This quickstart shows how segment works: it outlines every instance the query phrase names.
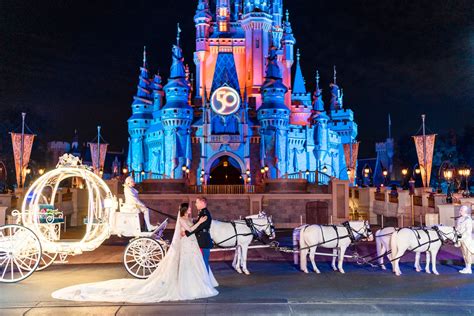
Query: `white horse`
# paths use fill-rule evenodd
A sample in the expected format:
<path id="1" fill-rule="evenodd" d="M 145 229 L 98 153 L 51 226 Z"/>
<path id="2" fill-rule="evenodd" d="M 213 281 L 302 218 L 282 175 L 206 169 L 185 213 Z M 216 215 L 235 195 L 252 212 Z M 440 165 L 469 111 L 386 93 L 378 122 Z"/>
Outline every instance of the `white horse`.
<path id="1" fill-rule="evenodd" d="M 313 270 L 317 273 L 321 273 L 317 267 L 315 261 L 315 255 L 317 247 L 332 248 L 333 252 L 332 267 L 334 271 L 345 273 L 343 269 L 343 261 L 346 250 L 352 242 L 365 238 L 369 240 L 373 240 L 373 238 L 368 221 L 350 221 L 339 225 L 306 225 L 299 227 L 294 230 L 293 237 L 295 243 L 295 238 L 298 238 L 298 230 L 299 232 L 300 264 L 300 268 L 303 272 L 308 273 L 307 264 L 307 259 L 308 251 Z M 338 264 L 336 268 L 336 255 L 338 258 Z"/>
<path id="2" fill-rule="evenodd" d="M 439 274 L 436 268 L 436 259 L 438 251 L 443 243 L 449 240 L 456 244 L 458 243 L 459 237 L 457 232 L 454 227 L 436 225 L 431 228 L 421 229 L 407 228 L 403 228 L 393 233 L 391 238 L 392 262 L 393 272 L 398 276 L 402 275 L 399 265 L 400 258 L 404 255 L 407 250 L 413 251 L 417 253 L 426 252 L 426 273 L 431 273 L 429 268 L 430 258 L 432 265 L 432 272 L 437 275 Z"/>
<path id="3" fill-rule="evenodd" d="M 263 211 L 258 214 L 245 217 L 245 220 L 236 220 L 228 222 L 213 220 L 210 229 L 210 234 L 215 246 L 223 248 L 236 248 L 234 258 L 232 265 L 235 270 L 239 273 L 251 274 L 250 273 L 247 268 L 247 256 L 248 248 L 253 239 L 262 237 L 264 235 L 271 239 L 275 239 L 275 231 L 271 216 L 267 216 Z"/>
<path id="4" fill-rule="evenodd" d="M 391 248 L 390 241 L 393 233 L 399 229 L 392 227 L 386 227 L 376 231 L 375 236 L 377 256 L 377 260 L 380 267 L 384 270 L 386 269 L 384 261 L 385 254 L 390 262 L 392 257 L 391 252 Z M 414 267 L 418 273 L 421 269 L 420 261 L 421 253 L 420 252 L 416 252 Z M 428 262 L 427 262 L 424 270 L 428 270 L 429 268 Z"/>

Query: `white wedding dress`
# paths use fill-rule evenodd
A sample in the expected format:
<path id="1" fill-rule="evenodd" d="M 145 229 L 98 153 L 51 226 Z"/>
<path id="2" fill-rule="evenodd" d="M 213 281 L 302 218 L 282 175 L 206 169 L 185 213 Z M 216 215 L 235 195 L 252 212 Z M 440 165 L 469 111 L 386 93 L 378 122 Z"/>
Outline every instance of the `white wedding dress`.
<path id="1" fill-rule="evenodd" d="M 87 284 L 81 284 L 61 289 L 52 293 L 52 297 L 65 300 L 82 301 L 126 302 L 135 303 L 149 303 L 165 301 L 190 300 L 215 296 L 219 293 L 214 287 L 218 286 L 211 270 L 207 271 L 204 261 L 195 236 L 181 237 L 181 227 L 189 228 L 192 224 L 188 219 L 180 218 L 178 213 L 178 219 L 170 248 L 165 257 L 154 272 L 147 280 L 133 279 L 119 279 Z"/>

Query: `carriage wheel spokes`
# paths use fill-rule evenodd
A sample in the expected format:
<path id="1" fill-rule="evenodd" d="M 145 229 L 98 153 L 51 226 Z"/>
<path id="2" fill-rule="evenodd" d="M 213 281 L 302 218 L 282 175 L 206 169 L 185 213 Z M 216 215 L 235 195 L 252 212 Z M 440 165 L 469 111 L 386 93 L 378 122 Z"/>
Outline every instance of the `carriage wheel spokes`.
<path id="1" fill-rule="evenodd" d="M 147 237 L 143 237 L 132 240 L 125 250 L 124 255 L 124 264 L 127 271 L 136 278 L 146 279 L 155 271 L 165 254 L 164 249 L 160 242 L 152 238 Z"/>
<path id="2" fill-rule="evenodd" d="M 43 251 L 41 257 L 40 263 L 37 268 L 36 270 L 39 271 L 43 270 L 50 266 L 55 261 L 58 256 L 58 253 L 54 253 Z"/>
<path id="3" fill-rule="evenodd" d="M 9 283 L 17 282 L 25 279 L 31 275 L 37 268 L 40 262 L 41 254 L 41 245 L 39 240 L 35 234 L 29 229 L 23 226 L 17 225 L 7 225 L 0 227 L 0 282 Z"/>

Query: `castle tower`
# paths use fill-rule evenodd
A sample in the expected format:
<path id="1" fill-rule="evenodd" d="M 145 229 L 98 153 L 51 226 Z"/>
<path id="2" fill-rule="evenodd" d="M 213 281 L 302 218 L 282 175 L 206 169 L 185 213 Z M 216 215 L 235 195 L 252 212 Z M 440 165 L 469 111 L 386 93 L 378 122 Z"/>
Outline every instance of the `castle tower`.
<path id="1" fill-rule="evenodd" d="M 286 20 L 283 25 L 283 34 L 281 42 L 283 43 L 281 47 L 283 52 L 282 60 L 283 68 L 283 84 L 288 87 L 291 87 L 291 72 L 292 66 L 294 62 L 294 46 L 296 42 L 295 38 L 294 38 L 292 29 L 291 24 L 289 20 L 289 12 L 290 11 L 286 10 Z M 291 93 L 287 93 L 285 99 L 285 103 L 289 105 L 291 104 Z"/>
<path id="2" fill-rule="evenodd" d="M 212 16 L 209 9 L 209 4 L 208 0 L 199 0 L 196 12 L 194 17 L 196 32 L 196 50 L 194 53 L 194 60 L 196 67 L 196 99 L 199 102 L 204 94 L 203 90 L 205 85 L 205 80 L 206 76 L 205 69 L 206 71 L 205 63 L 206 59 L 209 54 L 209 45 L 210 25 L 212 20 Z"/>
<path id="3" fill-rule="evenodd" d="M 343 93 L 341 88 L 337 84 L 336 79 L 336 68 L 334 65 L 334 72 L 333 83 L 330 84 L 331 94 L 331 98 L 328 112 L 331 119 L 328 124 L 329 128 L 337 132 L 340 137 L 343 144 L 352 143 L 355 139 L 357 135 L 357 125 L 354 121 L 354 116 L 352 110 L 343 108 Z"/>
<path id="4" fill-rule="evenodd" d="M 137 180 L 141 171 L 145 171 L 146 163 L 145 143 L 144 142 L 145 134 L 153 118 L 152 114 L 153 110 L 153 98 L 151 90 L 147 67 L 146 52 L 146 47 L 144 47 L 143 56 L 143 63 L 140 69 L 139 81 L 136 94 L 133 98 L 132 109 L 132 116 L 128 119 L 129 141 L 129 156 L 127 160 L 129 164 L 129 170 L 135 173 Z"/>
<path id="5" fill-rule="evenodd" d="M 313 96 L 313 111 L 317 114 L 324 111 L 324 102 L 322 98 L 322 90 L 319 86 L 319 83 L 320 77 L 318 69 L 316 72 L 316 87 Z"/>
<path id="6" fill-rule="evenodd" d="M 249 97 L 255 98 L 256 108 L 258 109 L 261 103 L 261 95 L 259 91 L 263 83 L 265 67 L 265 59 L 270 48 L 271 44 L 271 37 L 273 18 L 269 11 L 269 7 L 266 0 L 250 0 L 245 2 L 244 9 L 244 14 L 241 23 L 242 27 L 245 32 L 246 74 L 245 78 L 246 82 L 245 86 Z"/>
<path id="7" fill-rule="evenodd" d="M 311 94 L 306 92 L 305 80 L 303 76 L 300 64 L 300 57 L 301 57 L 299 49 L 297 51 L 297 59 L 295 75 L 291 97 L 291 111 L 290 124 L 299 125 L 303 126 L 310 125 L 311 112 L 312 108 L 311 103 Z"/>
<path id="8" fill-rule="evenodd" d="M 164 88 L 166 96 L 166 102 L 161 111 L 161 116 L 164 132 L 164 173 L 172 178 L 176 179 L 183 178 L 184 175 L 183 166 L 189 167 L 192 156 L 191 149 L 191 130 L 190 128 L 193 116 L 193 109 L 188 103 L 188 96 L 190 92 L 189 84 L 186 80 L 185 68 L 183 62 L 182 51 L 179 45 L 179 36 L 180 30 L 178 25 L 177 45 L 173 45 L 172 52 L 172 63 L 170 73 L 170 78 Z"/>
<path id="9" fill-rule="evenodd" d="M 282 0 L 273 0 L 272 4 L 272 8 L 271 8 L 273 20 L 272 29 L 272 34 L 273 46 L 280 50 L 281 46 L 281 41 L 283 36 L 282 17 L 283 7 Z"/>
<path id="10" fill-rule="evenodd" d="M 262 106 L 258 109 L 257 116 L 261 126 L 260 132 L 261 138 L 261 152 L 260 154 L 261 166 L 268 166 L 271 178 L 278 178 L 282 176 L 287 172 L 288 156 L 287 152 L 289 116 L 290 112 L 285 103 L 285 94 L 289 89 L 282 83 L 282 76 L 277 61 L 277 57 L 276 48 L 272 47 L 269 58 L 268 58 L 265 81 L 262 87 L 262 93 L 263 101 Z"/>

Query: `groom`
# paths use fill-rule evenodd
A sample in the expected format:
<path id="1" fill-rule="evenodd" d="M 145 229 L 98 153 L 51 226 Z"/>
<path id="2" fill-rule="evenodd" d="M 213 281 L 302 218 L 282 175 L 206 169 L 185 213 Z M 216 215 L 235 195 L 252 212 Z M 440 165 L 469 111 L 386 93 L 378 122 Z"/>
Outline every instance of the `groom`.
<path id="1" fill-rule="evenodd" d="M 197 221 L 203 217 L 207 217 L 207 219 L 191 232 L 185 231 L 187 237 L 193 234 L 196 234 L 196 237 L 203 256 L 204 261 L 207 269 L 209 272 L 209 263 L 210 251 L 213 246 L 213 243 L 210 234 L 210 229 L 212 218 L 210 213 L 207 208 L 207 199 L 204 197 L 198 197 L 195 202 L 196 206 L 199 211 Z"/>

